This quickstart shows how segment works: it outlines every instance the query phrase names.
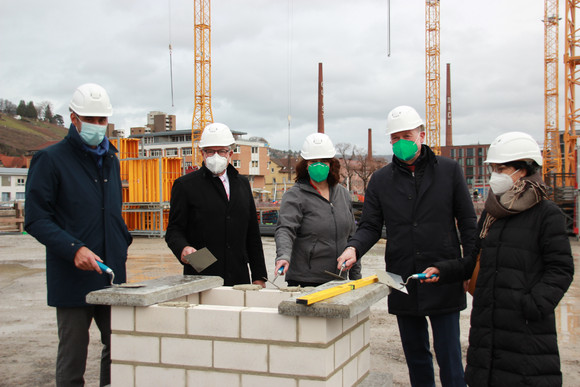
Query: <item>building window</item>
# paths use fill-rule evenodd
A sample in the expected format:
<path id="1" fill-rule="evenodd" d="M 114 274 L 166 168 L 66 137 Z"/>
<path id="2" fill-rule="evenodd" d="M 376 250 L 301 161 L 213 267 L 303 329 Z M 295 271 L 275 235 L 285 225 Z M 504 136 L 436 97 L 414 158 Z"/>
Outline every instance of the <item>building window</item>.
<path id="1" fill-rule="evenodd" d="M 192 166 L 192 162 L 189 161 L 184 163 L 185 168 L 193 167 Z"/>
<path id="2" fill-rule="evenodd" d="M 192 155 L 192 149 L 189 147 L 185 148 L 182 148 L 182 155 L 184 156 L 188 156 Z"/>
<path id="3" fill-rule="evenodd" d="M 259 152 L 259 148 L 257 147 L 251 147 L 251 153 L 253 154 L 257 154 Z"/>
<path id="4" fill-rule="evenodd" d="M 483 156 L 483 148 L 478 148 L 478 156 Z"/>
<path id="5" fill-rule="evenodd" d="M 465 172 L 466 176 L 473 176 L 474 172 L 474 168 L 472 167 L 466 167 Z"/>
<path id="6" fill-rule="evenodd" d="M 455 149 L 451 149 L 450 152 L 450 156 L 453 160 L 455 157 Z"/>
<path id="7" fill-rule="evenodd" d="M 458 150 L 458 157 L 463 157 L 463 150 L 464 149 L 460 148 Z"/>
<path id="8" fill-rule="evenodd" d="M 258 161 L 254 160 L 255 161 L 251 161 L 251 167 L 254 168 L 258 168 L 259 166 L 259 165 Z"/>
<path id="9" fill-rule="evenodd" d="M 473 186 L 474 180 L 472 177 L 468 177 L 467 179 L 466 177 L 466 182 L 468 186 Z"/>
<path id="10" fill-rule="evenodd" d="M 1 197 L 3 202 L 7 202 L 10 201 L 10 192 L 2 192 L 2 197 Z"/>
<path id="11" fill-rule="evenodd" d="M 2 186 L 11 186 L 11 180 L 10 176 L 2 176 Z"/>
<path id="12" fill-rule="evenodd" d="M 234 149 L 234 153 L 238 154 L 242 152 L 240 152 L 240 147 L 239 145 L 235 145 Z"/>
<path id="13" fill-rule="evenodd" d="M 178 150 L 176 148 L 166 149 L 166 156 L 169 157 L 174 157 L 178 156 Z"/>
<path id="14" fill-rule="evenodd" d="M 16 200 L 25 200 L 25 193 L 23 192 L 16 192 Z"/>
<path id="15" fill-rule="evenodd" d="M 232 160 L 232 165 L 236 168 L 240 168 L 241 166 L 241 161 L 239 160 Z"/>
<path id="16" fill-rule="evenodd" d="M 458 158 L 457 161 L 460 166 L 463 166 L 463 160 L 462 158 Z"/>
<path id="17" fill-rule="evenodd" d="M 474 155 L 474 148 L 467 148 L 466 151 L 466 156 L 469 157 L 473 157 Z"/>
<path id="18" fill-rule="evenodd" d="M 467 158 L 466 160 L 466 164 L 467 166 L 471 166 L 475 165 L 474 163 L 474 159 L 472 158 Z"/>
<path id="19" fill-rule="evenodd" d="M 160 149 L 154 149 L 150 150 L 150 156 L 153 157 L 161 157 L 162 155 L 162 150 Z"/>
<path id="20" fill-rule="evenodd" d="M 17 178 L 17 186 L 25 186 L 25 178 Z"/>

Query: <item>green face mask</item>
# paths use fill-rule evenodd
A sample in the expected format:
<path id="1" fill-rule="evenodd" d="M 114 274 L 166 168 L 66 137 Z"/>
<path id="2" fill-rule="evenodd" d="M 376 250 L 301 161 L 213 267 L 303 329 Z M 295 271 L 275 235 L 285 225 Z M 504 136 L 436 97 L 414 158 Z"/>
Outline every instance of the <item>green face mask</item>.
<path id="1" fill-rule="evenodd" d="M 417 144 L 413 141 L 405 140 L 406 139 L 401 139 L 392 145 L 393 151 L 396 157 L 404 161 L 411 160 L 416 154 L 418 150 Z"/>
<path id="2" fill-rule="evenodd" d="M 329 166 L 324 163 L 320 162 L 316 162 L 308 166 L 308 172 L 310 176 L 311 179 L 316 182 L 321 182 L 327 179 L 329 172 Z"/>

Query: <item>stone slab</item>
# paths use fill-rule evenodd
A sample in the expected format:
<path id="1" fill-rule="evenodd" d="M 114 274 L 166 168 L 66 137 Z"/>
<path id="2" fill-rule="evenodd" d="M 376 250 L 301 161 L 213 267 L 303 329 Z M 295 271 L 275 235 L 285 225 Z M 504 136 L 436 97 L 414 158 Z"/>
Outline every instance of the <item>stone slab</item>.
<path id="1" fill-rule="evenodd" d="M 218 287 L 223 285 L 223 279 L 218 276 L 177 275 L 140 282 L 138 284 L 144 286 L 137 288 L 112 287 L 92 292 L 86 295 L 86 302 L 90 304 L 94 304 L 120 306 L 147 306 L 172 300 L 195 293 Z"/>
<path id="2" fill-rule="evenodd" d="M 357 315 L 385 297 L 390 293 L 390 288 L 386 285 L 382 283 L 374 283 L 315 303 L 308 306 L 296 303 L 296 298 L 311 294 L 338 285 L 344 284 L 344 281 L 332 281 L 325 284 L 318 286 L 314 290 L 299 294 L 282 302 L 278 306 L 278 313 L 289 316 L 304 316 L 347 319 Z"/>

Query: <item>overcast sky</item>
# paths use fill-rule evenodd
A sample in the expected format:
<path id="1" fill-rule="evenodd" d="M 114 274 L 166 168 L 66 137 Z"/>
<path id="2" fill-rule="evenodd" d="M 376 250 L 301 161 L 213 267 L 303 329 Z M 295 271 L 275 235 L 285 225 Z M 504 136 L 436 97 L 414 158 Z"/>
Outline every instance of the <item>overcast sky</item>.
<path id="1" fill-rule="evenodd" d="M 387 0 L 211 0 L 212 72 L 212 106 L 214 121 L 226 123 L 232 129 L 247 132 L 247 137 L 264 137 L 273 148 L 298 150 L 307 135 L 317 130 L 317 90 L 318 62 L 324 63 L 325 130 L 335 143 L 351 143 L 366 149 L 368 128 L 373 128 L 373 154 L 392 153 L 385 134 L 387 113 L 397 105 L 412 105 L 425 117 L 425 2 L 417 0 L 391 0 L 391 56 L 387 57 Z M 0 15 L 0 96 L 17 104 L 20 100 L 53 103 L 53 112 L 63 115 L 69 126 L 68 104 L 75 88 L 82 83 L 97 82 L 108 90 L 115 110 L 111 122 L 128 133 L 131 126 L 145 126 L 148 111 L 157 110 L 177 115 L 177 129 L 190 129 L 194 108 L 194 45 L 193 0 L 57 0 L 20 0 L 3 3 Z M 451 63 L 454 144 L 489 143 L 502 132 L 517 130 L 529 132 L 538 142 L 543 143 L 543 1 L 515 0 L 491 0 L 484 2 L 445 0 L 441 2 L 441 98 L 445 99 L 445 63 Z M 173 46 L 174 107 L 172 103 L 168 44 Z M 562 79 L 560 89 L 560 127 L 563 128 L 563 104 L 564 88 Z M 562 47 L 564 22 L 560 21 L 560 41 Z M 444 124 L 442 120 L 441 145 L 445 143 Z M 564 2 L 560 2 L 560 17 L 564 17 Z M 440 114 L 444 116 L 445 106 L 442 102 Z M 561 79 L 564 68 L 560 60 Z"/>

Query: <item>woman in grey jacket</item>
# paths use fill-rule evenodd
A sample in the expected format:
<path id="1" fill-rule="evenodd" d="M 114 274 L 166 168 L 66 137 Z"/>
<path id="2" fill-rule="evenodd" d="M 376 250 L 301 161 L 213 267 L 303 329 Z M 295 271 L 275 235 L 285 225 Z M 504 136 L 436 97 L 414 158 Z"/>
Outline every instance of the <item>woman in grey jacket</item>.
<path id="1" fill-rule="evenodd" d="M 324 271 L 336 272 L 336 259 L 346 247 L 347 240 L 355 232 L 355 224 L 350 195 L 347 189 L 338 183 L 340 166 L 339 161 L 334 157 L 336 152 L 330 138 L 322 133 L 314 133 L 307 137 L 301 151 L 302 160 L 296 166 L 296 184 L 287 191 L 283 197 L 275 234 L 276 250 L 276 273 L 282 266 L 289 286 L 317 286 L 333 279 Z M 349 279 L 361 279 L 360 263 L 351 268 L 348 275 Z"/>

